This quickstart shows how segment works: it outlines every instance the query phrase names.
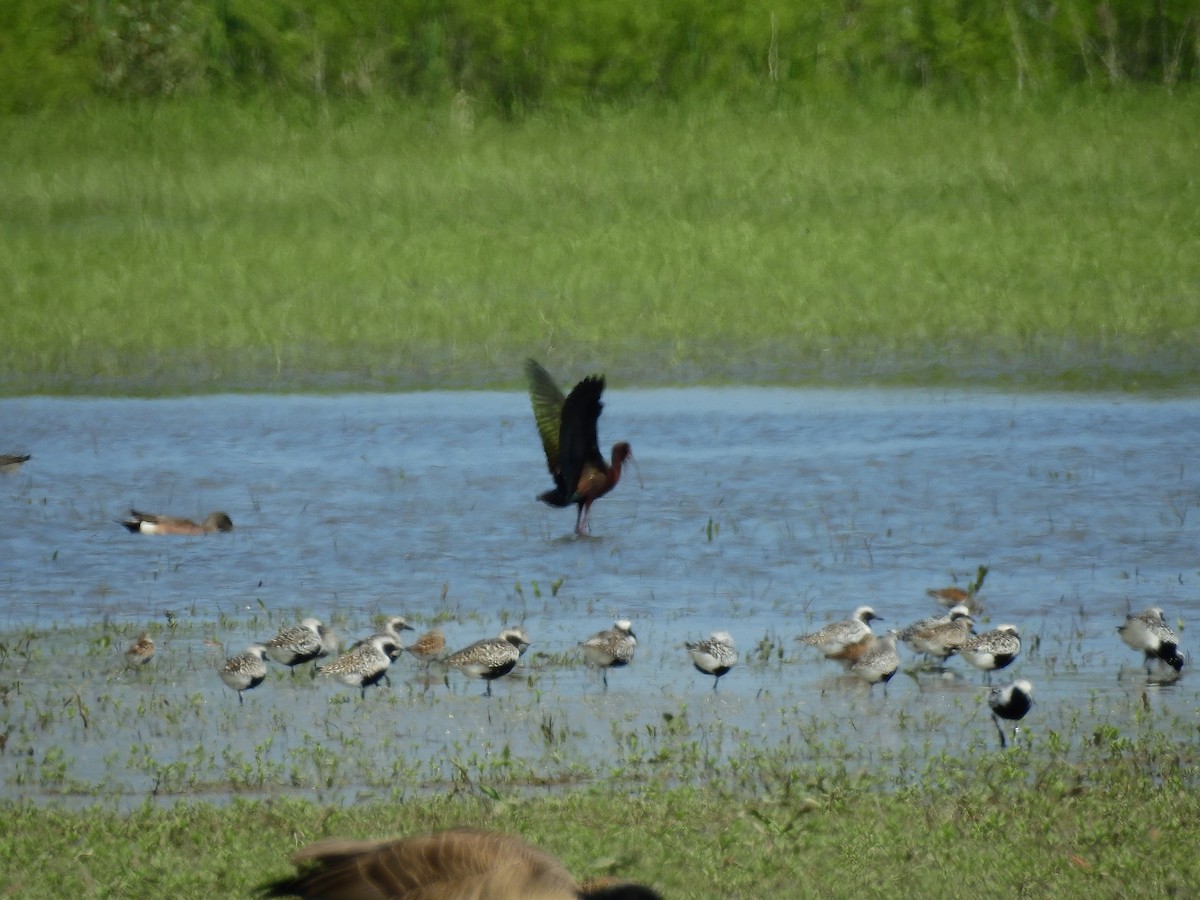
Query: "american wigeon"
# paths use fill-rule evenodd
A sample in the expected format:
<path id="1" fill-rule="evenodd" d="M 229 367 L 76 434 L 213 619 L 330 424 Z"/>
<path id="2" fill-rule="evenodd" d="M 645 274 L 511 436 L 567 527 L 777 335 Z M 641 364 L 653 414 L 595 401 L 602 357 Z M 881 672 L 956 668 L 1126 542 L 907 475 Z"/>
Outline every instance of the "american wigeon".
<path id="1" fill-rule="evenodd" d="M 0 471 L 6 474 L 17 471 L 21 465 L 31 459 L 31 455 L 27 454 L 18 455 L 12 454 L 0 454 Z"/>
<path id="2" fill-rule="evenodd" d="M 130 517 L 116 521 L 132 533 L 178 535 L 192 536 L 215 532 L 227 532 L 233 530 L 233 524 L 229 516 L 223 512 L 213 512 L 200 524 L 186 518 L 149 514 L 130 509 Z"/>

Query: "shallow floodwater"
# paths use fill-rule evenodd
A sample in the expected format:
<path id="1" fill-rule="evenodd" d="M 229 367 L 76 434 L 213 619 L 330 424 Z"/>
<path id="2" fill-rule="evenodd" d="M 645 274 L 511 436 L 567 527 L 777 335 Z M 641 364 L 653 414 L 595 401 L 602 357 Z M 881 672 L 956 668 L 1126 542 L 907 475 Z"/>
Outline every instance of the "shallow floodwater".
<path id="1" fill-rule="evenodd" d="M 356 717 L 374 758 L 403 750 L 439 778 L 438 761 L 456 753 L 546 753 L 548 718 L 588 762 L 630 756 L 629 740 L 683 714 L 700 737 L 733 730 L 716 756 L 736 756 L 738 740 L 786 746 L 803 721 L 869 719 L 871 727 L 850 723 L 841 739 L 889 746 L 924 741 L 939 750 L 997 737 L 983 704 L 983 676 L 954 659 L 948 676 L 900 677 L 871 695 L 791 639 L 868 603 L 894 627 L 937 611 L 925 589 L 970 581 L 979 563 L 989 566 L 979 630 L 1011 621 L 1025 637 L 1025 653 L 995 680 L 1029 677 L 1038 693 L 1029 731 L 1060 729 L 1083 714 L 1116 727 L 1148 705 L 1165 717 L 1196 714 L 1197 696 L 1190 672 L 1170 688 L 1148 687 L 1139 659 L 1113 632 L 1128 610 L 1157 604 L 1176 626 L 1197 622 L 1200 399 L 947 392 L 730 388 L 607 392 L 601 444 L 630 440 L 639 465 L 592 511 L 592 538 L 573 537 L 574 510 L 553 510 L 533 500 L 550 483 L 526 397 L 503 393 L 312 396 L 216 396 L 166 400 L 25 398 L 0 400 L 0 451 L 34 454 L 18 472 L 0 477 L 0 625 L 6 649 L 0 660 L 9 734 L 4 794 L 33 797 L 53 790 L 13 760 L 60 738 L 75 779 L 119 793 L 145 791 L 154 779 L 122 755 L 136 738 L 158 760 L 179 760 L 218 733 L 246 754 L 277 737 L 267 753 L 285 761 L 330 730 L 302 728 L 328 711 Z M 437 619 L 453 648 L 521 622 L 535 642 L 519 673 L 496 683 L 491 701 L 456 672 L 427 688 L 406 659 L 391 688 L 367 695 L 277 669 L 241 706 L 213 673 L 213 641 L 233 653 L 301 616 L 317 615 L 351 640 L 367 632 L 378 613 L 407 615 L 420 628 Z M 634 666 L 610 674 L 610 690 L 575 661 L 575 644 L 617 617 L 632 619 L 640 644 Z M 190 539 L 131 535 L 113 521 L 131 508 L 200 518 L 218 508 L 233 517 L 234 532 Z M 732 633 L 744 658 L 716 690 L 689 665 L 681 644 L 717 629 Z M 160 649 L 150 675 L 124 671 L 119 648 L 153 624 Z M 171 731 L 141 722 L 147 698 L 196 706 L 194 718 Z M 93 711 L 89 723 L 30 724 L 73 693 Z M 62 629 L 91 629 L 87 646 L 64 646 Z M 389 711 L 385 729 L 361 727 L 373 705 Z M 931 723 L 906 736 L 893 711 Z"/>

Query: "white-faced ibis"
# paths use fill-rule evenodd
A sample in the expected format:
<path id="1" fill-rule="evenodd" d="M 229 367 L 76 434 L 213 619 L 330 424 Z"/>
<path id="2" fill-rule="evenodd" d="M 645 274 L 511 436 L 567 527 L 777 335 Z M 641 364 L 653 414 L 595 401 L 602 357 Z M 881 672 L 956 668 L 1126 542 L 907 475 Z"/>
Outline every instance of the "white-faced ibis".
<path id="1" fill-rule="evenodd" d="M 1021 642 L 1017 627 L 1010 624 L 1002 624 L 993 630 L 970 638 L 958 649 L 959 655 L 971 665 L 985 672 L 990 682 L 991 672 L 1005 668 L 1013 662 L 1021 651 Z"/>
<path id="2" fill-rule="evenodd" d="M 813 633 L 796 638 L 802 643 L 816 648 L 828 659 L 836 660 L 848 667 L 872 647 L 876 640 L 869 623 L 880 618 L 869 606 L 859 606 L 851 618 L 831 623 Z"/>
<path id="3" fill-rule="evenodd" d="M 130 509 L 129 518 L 116 521 L 132 533 L 163 535 L 179 535 L 192 536 L 216 532 L 230 532 L 233 528 L 233 524 L 229 516 L 222 512 L 213 512 L 199 524 L 189 519 L 177 517 L 145 513 Z"/>
<path id="4" fill-rule="evenodd" d="M 334 899 L 364 898 L 470 900 L 577 900 L 581 898 L 616 900 L 662 900 L 654 890 L 638 885 L 605 880 L 604 885 L 580 886 L 558 859 L 514 835 L 467 829 L 456 829 L 395 840 L 371 841 L 329 839 L 309 845 L 291 857 L 301 873 L 264 886 L 264 896 Z"/>
<path id="5" fill-rule="evenodd" d="M 241 654 L 228 658 L 219 673 L 225 685 L 237 693 L 240 705 L 243 701 L 243 692 L 255 688 L 266 678 L 265 649 L 262 644 L 252 644 Z"/>
<path id="6" fill-rule="evenodd" d="M 1169 665 L 1176 672 L 1181 672 L 1185 660 L 1179 651 L 1176 633 L 1166 624 L 1162 608 L 1150 607 L 1140 613 L 1128 615 L 1124 623 L 1116 631 L 1127 646 L 1144 654 L 1148 675 L 1155 660 L 1159 660 Z"/>
<path id="7" fill-rule="evenodd" d="M 565 398 L 547 371 L 534 359 L 525 362 L 533 411 L 555 488 L 539 495 L 538 500 L 560 509 L 575 504 L 577 508 L 576 534 L 588 534 L 588 517 L 591 505 L 614 488 L 619 482 L 625 460 L 634 460 L 630 445 L 622 441 L 613 445 L 610 462 L 606 462 L 599 449 L 597 433 L 597 421 L 603 408 L 600 398 L 605 386 L 604 376 L 594 375 L 583 378 Z"/>
<path id="8" fill-rule="evenodd" d="M 1002 749 L 1006 748 L 1006 739 L 1000 718 L 1017 723 L 1029 712 L 1033 705 L 1032 684 L 1026 680 L 1017 680 L 1005 687 L 994 687 L 989 691 L 988 702 L 999 734 Z M 1015 740 L 1019 725 L 1014 724 L 1013 735 Z"/>

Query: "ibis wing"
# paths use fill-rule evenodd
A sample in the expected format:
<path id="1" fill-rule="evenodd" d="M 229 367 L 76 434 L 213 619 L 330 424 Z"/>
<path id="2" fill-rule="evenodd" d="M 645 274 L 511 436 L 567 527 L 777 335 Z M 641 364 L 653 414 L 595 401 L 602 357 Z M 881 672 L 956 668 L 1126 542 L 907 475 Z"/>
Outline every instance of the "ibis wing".
<path id="1" fill-rule="evenodd" d="M 547 461 L 548 469 L 558 484 L 560 477 L 560 430 L 565 400 L 564 396 L 547 371 L 535 360 L 531 358 L 526 361 L 526 372 L 529 382 L 531 404 Z"/>
<path id="2" fill-rule="evenodd" d="M 562 483 L 568 492 L 575 493 L 584 467 L 588 464 L 601 469 L 607 468 L 598 446 L 597 421 L 603 408 L 600 398 L 605 385 L 604 377 L 593 375 L 582 380 L 570 393 L 563 404 L 561 426 L 559 436 L 559 460 Z"/>

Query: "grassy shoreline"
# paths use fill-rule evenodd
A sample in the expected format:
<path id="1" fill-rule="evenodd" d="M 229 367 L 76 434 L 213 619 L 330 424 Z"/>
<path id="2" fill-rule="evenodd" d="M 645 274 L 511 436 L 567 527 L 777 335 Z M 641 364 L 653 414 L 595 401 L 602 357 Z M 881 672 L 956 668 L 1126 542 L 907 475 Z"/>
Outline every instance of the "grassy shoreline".
<path id="1" fill-rule="evenodd" d="M 1200 383 L 1193 350 L 1200 335 L 1200 192 L 1193 157 L 1200 140 L 1200 93 L 1184 91 L 998 102 L 967 109 L 936 104 L 919 94 L 846 104 L 646 107 L 500 123 L 459 107 L 418 110 L 350 103 L 261 105 L 212 101 L 102 107 L 0 120 L 9 155 L 0 223 L 0 274 L 9 288 L 6 316 L 0 317 L 0 393 L 171 394 L 225 391 L 335 391 L 518 386 L 523 356 L 620 373 L 623 384 L 961 384 L 1037 388 L 1194 390 Z"/>

